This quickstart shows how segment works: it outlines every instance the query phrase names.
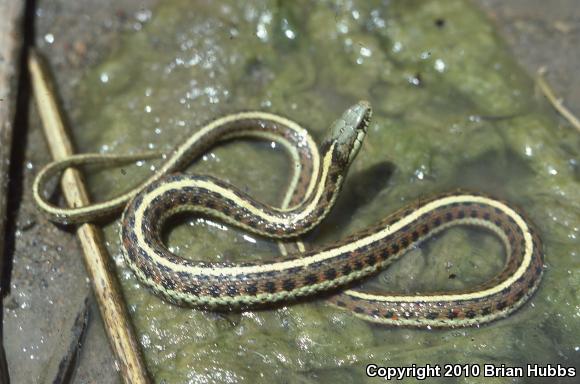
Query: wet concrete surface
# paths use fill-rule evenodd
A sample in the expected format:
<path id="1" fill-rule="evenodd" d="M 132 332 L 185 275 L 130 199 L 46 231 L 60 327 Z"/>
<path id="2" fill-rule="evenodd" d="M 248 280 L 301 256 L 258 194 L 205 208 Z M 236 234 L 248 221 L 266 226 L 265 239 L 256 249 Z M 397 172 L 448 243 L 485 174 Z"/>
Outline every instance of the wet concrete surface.
<path id="1" fill-rule="evenodd" d="M 79 247 L 72 232 L 56 227 L 39 215 L 31 202 L 30 187 L 34 174 L 49 158 L 35 110 L 31 108 L 30 126 L 25 149 L 22 200 L 17 213 L 17 229 L 14 235 L 15 243 L 13 255 L 10 292 L 4 303 L 4 340 L 12 383 L 45 382 L 47 365 L 57 351 L 63 351 L 58 346 L 70 340 L 72 324 L 86 297 L 91 297 L 90 285 L 86 280 Z M 142 27 L 147 21 L 155 1 L 99 1 L 38 1 L 36 26 L 37 44 L 48 57 L 58 82 L 65 109 L 70 112 L 71 124 L 75 122 L 74 90 L 79 79 L 91 65 L 97 64 L 116 43 L 118 34 Z M 575 76 L 580 58 L 580 9 L 574 0 L 547 2 L 539 0 L 479 0 L 475 2 L 493 19 L 520 64 L 533 76 L 539 66 L 548 66 L 548 80 L 576 114 L 580 114 L 580 80 Z M 87 337 L 83 341 L 80 363 L 73 383 L 114 383 L 119 381 L 97 309 L 93 301 Z"/>
<path id="2" fill-rule="evenodd" d="M 578 116 L 580 112 L 580 78 L 576 75 L 580 61 L 580 9 L 578 2 L 574 0 L 559 0 L 550 2 L 539 0 L 513 0 L 509 1 L 495 0 L 477 0 L 476 2 L 490 17 L 496 24 L 501 34 L 505 39 L 517 60 L 527 71 L 533 77 L 540 66 L 546 66 L 548 70 L 547 79 L 555 90 L 557 95 L 563 99 L 568 107 Z"/>

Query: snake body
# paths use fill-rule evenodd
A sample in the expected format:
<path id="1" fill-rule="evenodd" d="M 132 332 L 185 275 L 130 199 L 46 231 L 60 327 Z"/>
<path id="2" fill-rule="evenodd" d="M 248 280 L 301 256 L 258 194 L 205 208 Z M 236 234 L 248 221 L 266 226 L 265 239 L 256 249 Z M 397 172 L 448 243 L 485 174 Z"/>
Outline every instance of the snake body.
<path id="1" fill-rule="evenodd" d="M 371 321 L 393 325 L 425 327 L 448 327 L 481 324 L 506 316 L 524 304 L 538 287 L 543 271 L 543 258 L 541 242 L 531 223 L 518 211 L 506 203 L 480 194 L 455 192 L 415 203 L 387 217 L 375 226 L 327 247 L 296 253 L 261 263 L 211 263 L 181 258 L 168 250 L 161 238 L 162 228 L 167 219 L 182 211 L 206 215 L 260 235 L 280 239 L 292 239 L 312 229 L 327 215 L 336 200 L 348 169 L 357 154 L 369 124 L 371 113 L 369 103 L 360 102 L 347 110 L 332 126 L 329 136 L 318 149 L 306 131 L 296 123 L 280 116 L 262 112 L 246 112 L 225 116 L 207 124 L 170 154 L 159 172 L 136 188 L 111 201 L 78 208 L 60 208 L 47 202 L 41 192 L 46 181 L 65 168 L 94 161 L 115 162 L 134 159 L 138 156 L 79 155 L 47 166 L 38 175 L 33 188 L 35 201 L 52 220 L 71 223 L 97 219 L 125 207 L 122 220 L 121 239 L 125 260 L 141 282 L 169 301 L 215 310 L 247 309 L 308 296 L 322 292 L 335 293 L 328 299 L 337 306 L 350 309 L 355 315 Z M 377 294 L 352 290 L 335 291 L 378 272 L 417 244 L 446 229 L 458 225 L 475 226 L 495 234 L 505 246 L 506 265 L 494 278 L 471 290 L 410 295 L 396 294 Z M 171 174 L 219 142 L 237 137 L 252 137 L 276 141 L 289 152 L 294 164 L 294 171 L 281 208 L 262 204 L 229 184 L 209 176 Z"/>

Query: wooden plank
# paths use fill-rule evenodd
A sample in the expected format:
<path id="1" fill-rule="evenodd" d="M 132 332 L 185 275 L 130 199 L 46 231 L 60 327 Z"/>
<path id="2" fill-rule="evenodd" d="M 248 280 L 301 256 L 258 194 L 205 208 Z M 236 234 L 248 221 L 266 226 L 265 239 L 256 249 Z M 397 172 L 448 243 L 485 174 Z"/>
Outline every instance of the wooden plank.
<path id="1" fill-rule="evenodd" d="M 3 275 L 5 265 L 4 261 L 7 202 L 11 148 L 13 133 L 18 86 L 20 56 L 22 45 L 22 19 L 26 1 L 0 0 L 0 132 L 0 280 Z M 2 343 L 2 324 L 0 324 L 0 383 L 7 383 L 9 379 L 4 349 Z M 0 289 L 7 287 L 6 281 L 0 281 Z M 1 292 L 1 298 L 5 296 L 6 292 Z M 3 309 L 0 301 L 0 311 Z"/>

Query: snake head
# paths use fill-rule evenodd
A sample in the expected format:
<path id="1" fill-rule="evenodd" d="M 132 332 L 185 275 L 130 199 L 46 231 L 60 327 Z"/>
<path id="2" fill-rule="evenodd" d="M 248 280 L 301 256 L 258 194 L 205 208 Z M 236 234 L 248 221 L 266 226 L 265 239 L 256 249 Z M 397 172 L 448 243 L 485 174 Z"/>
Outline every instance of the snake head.
<path id="1" fill-rule="evenodd" d="M 329 134 L 322 146 L 322 151 L 325 152 L 329 150 L 333 150 L 333 160 L 346 166 L 350 165 L 358 153 L 369 126 L 372 113 L 370 103 L 366 101 L 360 101 L 352 106 L 344 112 L 342 116 L 332 124 Z"/>

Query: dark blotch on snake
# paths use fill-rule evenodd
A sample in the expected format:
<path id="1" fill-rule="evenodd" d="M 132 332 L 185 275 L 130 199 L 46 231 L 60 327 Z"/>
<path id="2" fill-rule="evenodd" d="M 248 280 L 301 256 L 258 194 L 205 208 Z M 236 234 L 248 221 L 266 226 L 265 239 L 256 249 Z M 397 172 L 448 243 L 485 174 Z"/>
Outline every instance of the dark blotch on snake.
<path id="1" fill-rule="evenodd" d="M 435 312 L 431 312 L 429 313 L 425 316 L 428 320 L 432 320 L 436 319 L 439 315 L 439 313 Z"/>
<path id="2" fill-rule="evenodd" d="M 276 290 L 276 286 L 275 282 L 271 281 L 267 281 L 264 286 L 266 291 L 270 293 L 274 293 Z"/>
<path id="3" fill-rule="evenodd" d="M 457 313 L 453 310 L 450 309 L 447 315 L 447 318 L 451 320 L 452 320 L 458 317 Z"/>
<path id="4" fill-rule="evenodd" d="M 236 296 L 240 293 L 239 292 L 238 288 L 234 285 L 229 285 L 226 290 L 226 291 L 228 295 L 234 297 L 232 296 Z"/>
<path id="5" fill-rule="evenodd" d="M 221 293 L 221 291 L 220 287 L 216 285 L 212 285 L 208 290 L 211 296 L 214 297 L 219 297 Z"/>
<path id="6" fill-rule="evenodd" d="M 255 295 L 257 293 L 258 289 L 256 285 L 255 284 L 251 284 L 253 285 L 250 285 L 245 288 L 245 292 L 251 295 Z"/>
<path id="7" fill-rule="evenodd" d="M 286 279 L 282 284 L 282 288 L 287 291 L 292 291 L 295 287 L 296 286 L 295 282 L 291 279 Z"/>
<path id="8" fill-rule="evenodd" d="M 344 275 L 348 275 L 352 272 L 352 268 L 347 264 L 342 267 L 342 274 Z"/>
<path id="9" fill-rule="evenodd" d="M 318 278 L 317 276 L 313 274 L 310 274 L 305 277 L 305 283 L 308 285 L 316 284 L 318 282 Z"/>
<path id="10" fill-rule="evenodd" d="M 332 280 L 336 278 L 337 274 L 336 270 L 334 268 L 330 268 L 324 272 L 325 276 L 328 280 Z"/>
<path id="11" fill-rule="evenodd" d="M 199 286 L 195 285 L 188 285 L 183 288 L 183 292 L 196 296 L 199 296 L 200 290 Z"/>

